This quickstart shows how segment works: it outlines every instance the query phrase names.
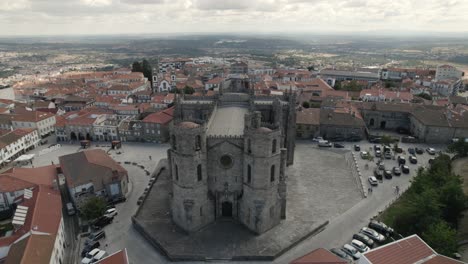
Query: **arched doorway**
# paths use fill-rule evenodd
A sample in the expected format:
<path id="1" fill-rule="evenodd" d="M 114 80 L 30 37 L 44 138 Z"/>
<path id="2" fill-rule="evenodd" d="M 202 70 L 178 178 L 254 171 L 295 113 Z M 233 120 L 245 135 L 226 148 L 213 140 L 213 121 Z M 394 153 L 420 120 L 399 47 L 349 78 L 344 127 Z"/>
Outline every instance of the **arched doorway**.
<path id="1" fill-rule="evenodd" d="M 85 138 L 80 132 L 78 135 L 78 138 L 80 141 L 85 139 Z"/>
<path id="2" fill-rule="evenodd" d="M 370 120 L 369 126 L 372 127 L 374 126 L 375 121 L 373 118 L 371 119 Z"/>
<path id="3" fill-rule="evenodd" d="M 382 121 L 380 125 L 381 130 L 382 129 L 385 129 L 386 125 L 386 121 Z"/>
<path id="4" fill-rule="evenodd" d="M 73 141 L 77 140 L 77 136 L 76 136 L 75 132 L 71 132 L 70 137 L 71 140 Z"/>
<path id="5" fill-rule="evenodd" d="M 222 203 L 222 216 L 225 217 L 232 217 L 232 203 L 227 201 Z"/>
<path id="6" fill-rule="evenodd" d="M 86 135 L 86 140 L 88 140 L 92 141 L 92 138 L 88 132 Z"/>

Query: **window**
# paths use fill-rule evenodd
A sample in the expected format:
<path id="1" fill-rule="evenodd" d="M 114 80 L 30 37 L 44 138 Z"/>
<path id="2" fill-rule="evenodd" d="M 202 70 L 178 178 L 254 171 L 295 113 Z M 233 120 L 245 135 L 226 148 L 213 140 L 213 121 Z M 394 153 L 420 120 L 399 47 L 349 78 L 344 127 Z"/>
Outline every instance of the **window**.
<path id="1" fill-rule="evenodd" d="M 249 164 L 247 167 L 247 182 L 250 183 L 251 183 L 251 167 Z"/>
<path id="2" fill-rule="evenodd" d="M 200 150 L 201 148 L 201 136 L 199 135 L 196 136 L 195 148 L 196 150 Z"/>
<path id="3" fill-rule="evenodd" d="M 270 181 L 273 182 L 275 181 L 275 165 L 273 165 L 272 164 L 271 169 Z"/>
<path id="4" fill-rule="evenodd" d="M 249 155 L 251 152 L 251 140 L 249 139 L 247 140 L 248 150 Z"/>
<path id="5" fill-rule="evenodd" d="M 272 206 L 270 207 L 270 211 L 269 214 L 270 212 L 270 217 L 273 218 L 274 216 L 274 206 Z"/>
<path id="6" fill-rule="evenodd" d="M 197 167 L 197 177 L 198 181 L 201 181 L 202 179 L 202 168 L 200 163 Z"/>
<path id="7" fill-rule="evenodd" d="M 203 207 L 200 207 L 200 216 L 203 216 Z"/>
<path id="8" fill-rule="evenodd" d="M 276 149 L 277 141 L 275 138 L 272 142 L 272 153 L 276 153 Z"/>
<path id="9" fill-rule="evenodd" d="M 176 142 L 176 138 L 175 135 L 173 135 L 171 136 L 172 140 L 173 149 L 176 150 L 177 148 Z"/>
<path id="10" fill-rule="evenodd" d="M 179 166 L 175 165 L 175 177 L 177 182 L 179 180 L 178 173 L 178 167 Z"/>

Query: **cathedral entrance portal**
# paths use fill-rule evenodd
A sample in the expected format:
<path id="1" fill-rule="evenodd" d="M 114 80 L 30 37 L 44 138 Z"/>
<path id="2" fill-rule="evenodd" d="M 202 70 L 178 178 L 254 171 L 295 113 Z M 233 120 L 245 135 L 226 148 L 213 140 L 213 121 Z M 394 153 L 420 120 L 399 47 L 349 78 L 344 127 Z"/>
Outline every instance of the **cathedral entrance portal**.
<path id="1" fill-rule="evenodd" d="M 232 217 L 232 203 L 227 201 L 226 201 L 222 203 L 222 216 L 225 217 Z"/>

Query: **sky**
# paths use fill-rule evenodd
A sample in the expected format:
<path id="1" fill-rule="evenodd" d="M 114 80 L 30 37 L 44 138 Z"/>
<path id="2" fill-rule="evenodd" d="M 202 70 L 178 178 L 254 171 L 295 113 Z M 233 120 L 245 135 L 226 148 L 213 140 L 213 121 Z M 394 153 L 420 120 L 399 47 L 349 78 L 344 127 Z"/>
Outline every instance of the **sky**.
<path id="1" fill-rule="evenodd" d="M 366 32 L 387 33 L 430 32 L 445 33 L 468 32 L 468 0 L 0 0 L 0 36 L 29 35 L 76 35 L 131 34 L 214 33 L 331 33 Z"/>

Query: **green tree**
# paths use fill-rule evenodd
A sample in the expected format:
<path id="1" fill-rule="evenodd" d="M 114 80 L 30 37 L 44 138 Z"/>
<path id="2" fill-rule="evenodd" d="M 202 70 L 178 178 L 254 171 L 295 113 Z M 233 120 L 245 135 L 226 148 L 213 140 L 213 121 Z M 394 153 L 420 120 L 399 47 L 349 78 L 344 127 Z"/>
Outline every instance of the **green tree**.
<path id="1" fill-rule="evenodd" d="M 391 138 L 391 137 L 387 135 L 383 135 L 381 138 L 381 143 L 385 145 L 389 145 L 395 141 Z"/>
<path id="2" fill-rule="evenodd" d="M 103 198 L 99 197 L 92 197 L 87 199 L 83 206 L 81 206 L 81 213 L 84 219 L 89 220 L 95 219 L 103 215 L 106 209 L 107 204 L 105 200 Z"/>
<path id="3" fill-rule="evenodd" d="M 310 108 L 310 103 L 308 101 L 304 101 L 302 104 L 303 107 L 306 108 Z"/>
<path id="4" fill-rule="evenodd" d="M 422 239 L 426 242 L 440 254 L 450 256 L 457 251 L 457 241 L 456 230 L 450 227 L 445 221 L 439 221 L 431 225 L 430 225 L 426 231 L 422 233 Z"/>
<path id="5" fill-rule="evenodd" d="M 444 219 L 453 226 L 458 226 L 458 220 L 462 214 L 466 204 L 466 197 L 463 191 L 462 186 L 462 181 L 459 177 L 455 175 L 451 175 L 449 181 L 444 184 L 440 191 L 439 200 L 442 205 L 442 214 Z"/>
<path id="6" fill-rule="evenodd" d="M 462 139 L 460 139 L 456 142 L 453 143 L 448 146 L 448 152 L 450 153 L 454 153 L 460 157 L 464 157 L 468 156 L 468 141 L 467 143 L 463 137 Z"/>
<path id="7" fill-rule="evenodd" d="M 418 94 L 417 96 L 427 100 L 432 100 L 432 96 L 428 94 L 424 93 L 420 93 L 422 94 Z"/>
<path id="8" fill-rule="evenodd" d="M 187 94 L 191 94 L 195 93 L 195 92 L 194 88 L 193 88 L 189 86 L 185 86 L 183 90 L 184 93 Z"/>
<path id="9" fill-rule="evenodd" d="M 347 84 L 343 85 L 342 83 L 342 90 L 351 91 L 361 91 L 363 88 L 363 86 L 359 84 L 358 84 L 356 80 L 352 80 Z"/>
<path id="10" fill-rule="evenodd" d="M 334 88 L 336 90 L 342 90 L 342 87 L 341 82 L 336 82 Z"/>
<path id="11" fill-rule="evenodd" d="M 142 66 L 142 71 L 144 75 L 144 76 L 150 80 L 152 80 L 152 67 L 150 63 L 145 59 L 144 61 L 143 59 Z"/>
<path id="12" fill-rule="evenodd" d="M 143 72 L 143 68 L 140 62 L 136 61 L 134 63 L 133 61 L 132 68 L 132 72 Z"/>

